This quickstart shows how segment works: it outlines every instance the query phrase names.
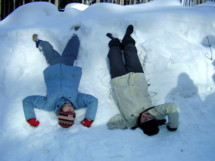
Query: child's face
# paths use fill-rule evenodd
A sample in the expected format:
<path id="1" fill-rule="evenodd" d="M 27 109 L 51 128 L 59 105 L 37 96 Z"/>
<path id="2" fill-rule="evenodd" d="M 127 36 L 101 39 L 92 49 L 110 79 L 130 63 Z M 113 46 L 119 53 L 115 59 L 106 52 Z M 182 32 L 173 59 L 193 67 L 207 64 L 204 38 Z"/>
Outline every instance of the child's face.
<path id="1" fill-rule="evenodd" d="M 155 118 L 152 116 L 152 115 L 144 113 L 142 113 L 140 121 L 140 125 L 141 124 L 143 123 L 151 120 Z"/>
<path id="2" fill-rule="evenodd" d="M 74 112 L 74 108 L 71 104 L 67 104 L 63 106 L 62 109 L 63 112 Z"/>

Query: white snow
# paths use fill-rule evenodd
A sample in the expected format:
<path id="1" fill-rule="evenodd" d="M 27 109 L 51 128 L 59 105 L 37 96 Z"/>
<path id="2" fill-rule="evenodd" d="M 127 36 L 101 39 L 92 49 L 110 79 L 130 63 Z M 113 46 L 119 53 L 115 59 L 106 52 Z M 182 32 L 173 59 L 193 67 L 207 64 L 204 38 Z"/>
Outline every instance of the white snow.
<path id="1" fill-rule="evenodd" d="M 214 151 L 215 147 L 215 94 L 214 55 L 209 59 L 215 52 L 215 2 L 210 2 L 192 7 L 183 7 L 178 0 L 156 0 L 145 4 L 122 6 L 106 3 L 95 4 L 91 6 L 75 3 L 67 5 L 64 12 L 59 12 L 53 4 L 45 2 L 35 2 L 21 6 L 0 22 L 0 82 L 0 161 L 112 161 L 214 161 L 215 157 Z M 180 110 L 180 120 L 179 129 L 175 132 L 168 132 L 165 126 L 161 126 L 159 134 L 151 137 L 144 135 L 140 129 L 132 130 L 108 130 L 106 126 L 107 121 L 114 115 L 119 112 L 111 96 L 110 77 L 107 58 L 109 39 L 105 36 L 107 32 L 111 32 L 114 36 L 122 38 L 128 24 L 133 24 L 135 29 L 133 36 L 135 38 L 138 54 L 146 74 L 147 80 L 151 84 L 149 89 L 154 105 L 170 101 L 175 102 Z M 85 113 L 84 109 L 77 111 L 78 116 L 75 124 L 72 128 L 64 129 L 58 126 L 56 117 L 54 113 L 39 110 L 35 110 L 38 119 L 41 123 L 38 128 L 33 128 L 28 125 L 25 120 L 22 107 L 22 99 L 29 95 L 45 95 L 46 89 L 43 78 L 43 71 L 47 66 L 44 58 L 35 46 L 31 38 L 32 34 L 37 33 L 41 39 L 50 41 L 58 52 L 62 51 L 71 35 L 75 32 L 72 27 L 78 24 L 82 28 L 77 32 L 81 41 L 79 56 L 76 65 L 83 67 L 83 75 L 79 91 L 94 95 L 99 99 L 99 105 L 96 120 L 91 128 L 86 128 L 79 124 Z"/>

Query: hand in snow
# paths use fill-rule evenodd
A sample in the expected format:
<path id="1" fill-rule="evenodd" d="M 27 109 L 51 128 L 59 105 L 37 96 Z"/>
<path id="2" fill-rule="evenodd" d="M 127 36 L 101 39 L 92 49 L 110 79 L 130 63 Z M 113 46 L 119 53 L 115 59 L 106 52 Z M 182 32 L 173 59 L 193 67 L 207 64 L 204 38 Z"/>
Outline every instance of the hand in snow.
<path id="1" fill-rule="evenodd" d="M 37 118 L 32 118 L 26 121 L 32 126 L 35 127 L 39 126 L 40 122 L 37 120 L 35 119 Z"/>
<path id="2" fill-rule="evenodd" d="M 81 123 L 82 125 L 86 127 L 90 127 L 93 122 L 93 121 L 88 119 L 84 119 Z"/>
<path id="3" fill-rule="evenodd" d="M 170 131 L 176 131 L 178 129 L 176 128 L 172 128 L 168 126 L 170 125 L 167 125 L 167 129 Z"/>

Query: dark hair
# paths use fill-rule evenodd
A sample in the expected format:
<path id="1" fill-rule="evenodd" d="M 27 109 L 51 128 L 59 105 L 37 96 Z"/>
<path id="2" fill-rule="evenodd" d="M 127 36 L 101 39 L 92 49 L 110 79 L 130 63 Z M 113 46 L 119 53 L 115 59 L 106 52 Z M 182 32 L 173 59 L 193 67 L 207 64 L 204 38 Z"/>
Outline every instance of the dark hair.
<path id="1" fill-rule="evenodd" d="M 146 111 L 144 111 L 140 113 L 137 119 L 137 127 L 138 127 L 143 130 L 143 131 L 146 135 L 151 136 L 157 134 L 159 131 L 158 123 L 156 119 L 153 119 L 149 121 L 142 123 L 140 123 L 141 118 L 142 114 Z"/>
<path id="2" fill-rule="evenodd" d="M 151 120 L 146 122 L 145 122 L 139 125 L 139 128 L 142 129 L 142 130 L 146 135 L 151 136 L 157 134 L 159 131 L 159 129 L 157 121 L 154 119 Z"/>
<path id="3" fill-rule="evenodd" d="M 136 120 L 136 126 L 130 128 L 133 130 L 134 130 L 140 126 L 140 122 L 141 116 L 144 111 L 142 112 L 141 112 Z"/>

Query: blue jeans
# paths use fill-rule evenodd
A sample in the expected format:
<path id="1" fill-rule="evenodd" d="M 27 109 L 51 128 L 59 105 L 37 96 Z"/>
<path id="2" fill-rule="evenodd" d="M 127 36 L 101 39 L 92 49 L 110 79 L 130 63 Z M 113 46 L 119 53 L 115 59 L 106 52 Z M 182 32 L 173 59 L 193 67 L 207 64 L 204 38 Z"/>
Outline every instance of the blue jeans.
<path id="1" fill-rule="evenodd" d="M 57 64 L 60 63 L 71 66 L 73 66 L 74 62 L 77 58 L 79 49 L 80 43 L 79 39 L 77 35 L 73 35 L 68 42 L 61 56 L 48 41 L 39 40 L 39 48 L 41 48 L 41 51 L 45 57 L 48 64 L 51 65 Z"/>

